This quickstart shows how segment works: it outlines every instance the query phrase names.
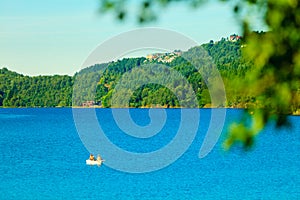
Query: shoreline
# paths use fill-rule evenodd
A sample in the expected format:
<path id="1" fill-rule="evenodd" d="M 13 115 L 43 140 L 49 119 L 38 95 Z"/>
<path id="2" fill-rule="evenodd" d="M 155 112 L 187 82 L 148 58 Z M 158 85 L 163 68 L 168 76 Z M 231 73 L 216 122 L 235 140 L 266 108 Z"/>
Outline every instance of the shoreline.
<path id="1" fill-rule="evenodd" d="M 62 106 L 52 107 L 6 107 L 0 106 L 0 109 L 37 109 L 42 108 L 40 109 L 58 108 L 62 108 L 81 109 L 235 109 L 244 110 L 247 108 L 235 107 L 209 107 L 207 106 L 195 108 L 177 107 L 163 107 L 165 106 L 160 107 L 156 106 L 157 107 L 137 107 L 139 108 L 133 107 L 110 107 L 106 108 L 99 106 L 91 106 L 87 107 L 79 106 L 68 106 L 60 107 Z M 293 113 L 289 114 L 286 115 L 290 116 L 300 116 L 300 110 L 298 110 Z"/>

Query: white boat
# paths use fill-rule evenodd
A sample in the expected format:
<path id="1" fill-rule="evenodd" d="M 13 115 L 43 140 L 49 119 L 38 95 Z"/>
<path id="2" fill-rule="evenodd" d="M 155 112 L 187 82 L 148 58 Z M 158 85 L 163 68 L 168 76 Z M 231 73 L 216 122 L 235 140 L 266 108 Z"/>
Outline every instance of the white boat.
<path id="1" fill-rule="evenodd" d="M 86 164 L 89 165 L 96 165 L 100 166 L 104 161 L 105 160 L 88 160 L 90 159 L 86 160 Z"/>

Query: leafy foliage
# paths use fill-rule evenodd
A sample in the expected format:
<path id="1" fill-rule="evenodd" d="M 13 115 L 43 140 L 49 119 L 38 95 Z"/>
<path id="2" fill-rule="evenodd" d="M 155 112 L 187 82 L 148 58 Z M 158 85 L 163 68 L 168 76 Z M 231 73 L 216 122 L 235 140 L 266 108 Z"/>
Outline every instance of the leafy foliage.
<path id="1" fill-rule="evenodd" d="M 254 138 L 269 121 L 275 121 L 277 127 L 288 125 L 287 114 L 295 113 L 299 114 L 300 106 L 300 40 L 299 31 L 300 33 L 300 23 L 299 19 L 300 7 L 300 1 L 285 1 L 269 0 L 267 1 L 253 1 L 249 3 L 251 11 L 254 7 L 265 10 L 263 20 L 270 30 L 268 33 L 254 33 L 250 31 L 251 24 L 245 19 L 243 22 L 245 43 L 246 41 L 248 47 L 244 49 L 243 54 L 246 59 L 253 60 L 255 67 L 247 75 L 244 82 L 240 86 L 240 90 L 247 87 L 247 92 L 255 96 L 258 102 L 256 108 L 261 108 L 260 110 L 254 109 L 249 109 L 247 117 L 252 121 L 252 126 L 247 126 L 244 119 L 238 123 L 239 127 L 232 127 L 224 147 L 229 148 L 235 141 L 241 141 L 247 148 L 249 145 L 246 138 Z M 242 130 L 240 127 L 244 127 Z"/>

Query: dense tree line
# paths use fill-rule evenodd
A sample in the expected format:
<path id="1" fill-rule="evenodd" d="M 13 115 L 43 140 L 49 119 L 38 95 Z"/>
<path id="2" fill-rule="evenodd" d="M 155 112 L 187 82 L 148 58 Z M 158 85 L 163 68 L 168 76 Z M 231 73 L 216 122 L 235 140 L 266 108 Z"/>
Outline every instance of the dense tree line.
<path id="1" fill-rule="evenodd" d="M 206 83 L 207 81 L 200 75 L 204 73 L 208 74 L 211 79 L 214 75 L 209 71 L 212 63 L 219 69 L 225 84 L 227 92 L 227 105 L 218 105 L 222 106 L 245 107 L 251 103 L 255 104 L 255 96 L 245 96 L 234 89 L 235 85 L 251 68 L 252 64 L 246 61 L 241 57 L 242 45 L 241 41 L 230 41 L 224 38 L 216 42 L 211 41 L 206 44 L 192 48 L 180 56 L 175 58 L 172 62 L 165 62 L 154 60 L 149 60 L 143 57 L 137 58 L 125 58 L 121 60 L 103 64 L 98 64 L 84 69 L 72 76 L 39 76 L 31 77 L 12 72 L 5 68 L 0 70 L 0 106 L 9 107 L 43 107 L 66 106 L 79 106 L 86 101 L 93 101 L 103 107 L 112 107 L 112 96 L 115 103 L 113 106 L 130 107 L 154 107 L 158 106 L 169 107 L 191 106 L 192 98 L 197 97 L 197 107 L 202 107 L 210 104 L 210 95 Z M 162 72 L 156 74 L 149 69 L 154 67 Z M 194 62 L 199 63 L 199 68 L 194 66 Z M 129 94 L 129 97 L 125 103 L 124 100 Z M 116 91 L 116 87 L 122 88 Z"/>
<path id="2" fill-rule="evenodd" d="M 73 78 L 69 76 L 62 76 L 58 75 L 50 76 L 39 76 L 31 77 L 12 72 L 5 68 L 0 69 L 0 106 L 9 107 L 44 107 L 67 106 L 71 106 L 72 92 Z"/>

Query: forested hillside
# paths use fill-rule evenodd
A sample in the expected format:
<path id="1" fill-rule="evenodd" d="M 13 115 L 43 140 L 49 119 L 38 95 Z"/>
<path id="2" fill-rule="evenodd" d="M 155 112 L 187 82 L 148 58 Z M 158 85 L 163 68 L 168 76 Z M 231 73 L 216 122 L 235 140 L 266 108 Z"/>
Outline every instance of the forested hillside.
<path id="1" fill-rule="evenodd" d="M 121 103 L 124 97 L 131 95 L 130 102 L 124 102 L 119 105 L 113 105 L 119 107 L 178 107 L 182 106 L 178 100 L 178 95 L 188 101 L 192 98 L 192 94 L 189 90 L 187 84 L 183 83 L 182 78 L 178 77 L 170 78 L 170 75 L 164 76 L 166 72 L 161 69 L 164 73 L 155 75 L 155 80 L 163 80 L 168 83 L 166 85 L 149 83 L 137 88 L 132 88 L 133 83 L 136 84 L 145 82 L 145 80 L 151 80 L 151 71 L 145 69 L 141 70 L 143 65 L 150 65 L 149 68 L 158 67 L 161 65 L 169 67 L 172 70 L 177 70 L 191 86 L 196 95 L 199 107 L 210 106 L 210 95 L 206 84 L 207 80 L 204 80 L 201 75 L 209 72 L 211 63 L 215 64 L 222 76 L 227 90 L 228 86 L 227 101 L 227 105 L 216 105 L 221 107 L 223 106 L 244 107 L 254 103 L 256 98 L 247 95 L 235 93 L 233 84 L 237 84 L 245 75 L 247 71 L 252 67 L 251 63 L 244 60 L 241 55 L 241 41 L 229 41 L 223 38 L 221 41 L 208 43 L 198 47 L 194 47 L 174 58 L 171 62 L 167 62 L 173 54 L 168 54 L 162 55 L 154 61 L 154 59 L 136 58 L 126 59 L 116 62 L 110 63 L 106 70 L 99 75 L 99 80 L 96 91 L 95 103 L 105 107 L 111 107 L 112 95 L 116 92 L 115 88 L 117 84 L 122 85 L 126 90 L 116 93 L 114 101 Z M 135 73 L 139 76 L 134 76 L 125 81 L 123 75 L 130 70 Z M 194 65 L 194 63 L 201 63 L 198 70 Z M 90 96 L 84 100 L 91 100 Z M 86 80 L 86 74 L 83 80 Z M 122 76 L 122 82 L 119 81 Z M 167 82 L 165 79 L 169 79 Z"/>
<path id="2" fill-rule="evenodd" d="M 242 59 L 241 54 L 242 41 L 230 41 L 225 38 L 220 41 L 216 42 L 211 41 L 198 47 L 194 47 L 178 56 L 178 52 L 160 55 L 159 59 L 149 59 L 144 57 L 138 58 L 125 58 L 121 60 L 104 64 L 98 64 L 82 70 L 74 75 L 73 77 L 56 75 L 52 76 L 38 76 L 32 77 L 26 76 L 12 72 L 5 68 L 0 69 L 0 106 L 9 107 L 44 107 L 67 106 L 80 106 L 87 101 L 92 101 L 103 107 L 110 107 L 113 94 L 117 85 L 122 83 L 122 89 L 127 88 L 123 96 L 130 95 L 130 99 L 125 106 L 123 102 L 119 107 L 152 107 L 156 106 L 171 107 L 177 107 L 182 106 L 179 101 L 178 95 L 188 103 L 192 97 L 192 93 L 188 86 L 189 84 L 192 88 L 197 98 L 198 107 L 210 106 L 210 96 L 204 79 L 198 71 L 210 69 L 209 63 L 214 63 L 219 70 L 225 83 L 227 95 L 227 105 L 218 105 L 223 106 L 243 107 L 255 102 L 255 98 L 252 96 L 235 93 L 234 86 L 243 77 L 251 67 L 251 63 Z M 171 73 L 175 70 L 181 74 L 171 78 L 161 75 L 156 75 L 157 81 L 161 80 L 168 81 L 167 85 L 151 83 L 142 85 L 137 88 L 130 88 L 130 81 L 124 82 L 124 74 L 129 71 L 138 73 L 138 76 L 134 77 L 135 84 L 141 83 L 151 78 L 151 70 L 141 70 L 145 65 L 156 66 L 166 66 L 164 73 Z M 116 94 L 115 101 L 121 103 L 123 98 L 121 93 Z M 192 65 L 193 61 L 202 62 L 200 69 L 196 69 L 194 65 Z M 76 93 L 72 99 L 73 86 Z M 183 79 L 188 81 L 188 85 L 184 84 Z M 205 48 L 206 53 L 202 53 Z"/>
<path id="3" fill-rule="evenodd" d="M 72 92 L 73 78 L 69 76 L 61 76 L 57 75 L 51 76 L 38 76 L 32 77 L 26 76 L 12 72 L 5 68 L 0 69 L 0 106 L 11 107 L 43 107 L 66 106 L 71 106 Z"/>

